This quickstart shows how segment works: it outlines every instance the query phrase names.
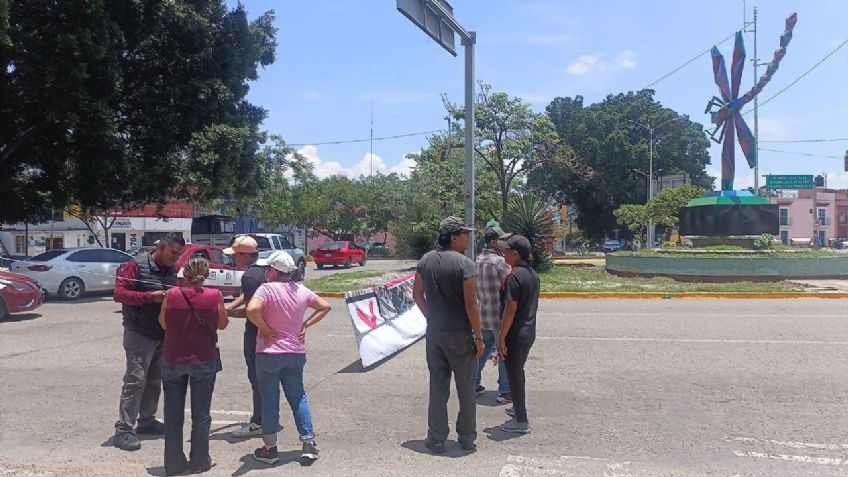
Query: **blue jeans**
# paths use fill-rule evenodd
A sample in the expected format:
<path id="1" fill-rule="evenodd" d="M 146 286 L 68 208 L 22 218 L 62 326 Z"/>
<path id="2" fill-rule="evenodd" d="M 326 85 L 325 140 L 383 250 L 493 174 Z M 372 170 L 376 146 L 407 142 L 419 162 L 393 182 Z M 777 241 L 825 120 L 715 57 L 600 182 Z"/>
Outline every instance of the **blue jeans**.
<path id="1" fill-rule="evenodd" d="M 498 332 L 491 330 L 482 330 L 482 334 L 485 348 L 484 353 L 478 360 L 475 384 L 475 387 L 479 387 L 481 383 L 482 372 L 488 360 L 490 354 L 497 350 L 497 340 Z M 498 394 L 502 395 L 510 393 L 509 382 L 504 361 L 498 361 Z"/>
<path id="2" fill-rule="evenodd" d="M 174 475 L 182 473 L 187 469 L 204 470 L 211 466 L 211 458 L 209 454 L 209 442 L 211 422 L 210 410 L 212 396 L 216 379 L 217 361 L 197 365 L 177 364 L 165 362 L 162 367 L 162 379 L 164 394 L 164 423 L 165 431 L 164 464 L 166 475 Z M 183 449 L 183 430 L 186 393 L 189 385 L 191 389 L 191 409 L 192 423 L 190 458 L 187 462 Z"/>
<path id="3" fill-rule="evenodd" d="M 262 425 L 262 402 L 256 375 L 256 344 L 258 331 L 257 327 L 248 321 L 246 324 L 244 334 L 243 349 L 248 378 L 251 385 L 253 405 L 252 414 L 250 422 L 258 425 Z"/>
<path id="4" fill-rule="evenodd" d="M 314 434 L 310 408 L 307 399 L 303 382 L 303 372 L 306 362 L 306 354 L 278 354 L 256 353 L 256 366 L 257 378 L 262 401 L 262 414 L 263 438 L 266 446 L 276 446 L 280 409 L 280 384 L 290 407 L 302 442 L 308 442 L 314 440 Z"/>

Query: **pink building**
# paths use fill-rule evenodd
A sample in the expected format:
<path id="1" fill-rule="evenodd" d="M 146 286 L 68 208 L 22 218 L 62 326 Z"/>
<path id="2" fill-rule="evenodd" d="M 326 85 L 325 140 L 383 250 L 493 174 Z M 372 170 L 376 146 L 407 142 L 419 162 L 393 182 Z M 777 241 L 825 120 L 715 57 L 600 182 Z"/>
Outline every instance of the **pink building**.
<path id="1" fill-rule="evenodd" d="M 828 245 L 829 240 L 839 237 L 848 239 L 848 191 L 844 190 L 830 189 L 819 187 L 816 191 L 816 202 L 814 211 L 813 190 L 783 191 L 777 191 L 775 196 L 770 197 L 770 202 L 779 205 L 779 239 L 785 244 L 807 245 L 814 236 L 814 229 L 816 229 L 820 244 Z"/>

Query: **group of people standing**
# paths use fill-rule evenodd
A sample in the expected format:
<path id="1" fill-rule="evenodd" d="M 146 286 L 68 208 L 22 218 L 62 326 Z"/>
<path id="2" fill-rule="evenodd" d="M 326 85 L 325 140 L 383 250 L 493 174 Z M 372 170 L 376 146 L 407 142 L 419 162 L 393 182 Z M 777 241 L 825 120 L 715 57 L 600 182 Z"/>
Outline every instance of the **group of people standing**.
<path id="1" fill-rule="evenodd" d="M 531 431 L 527 415 L 524 367 L 535 338 L 536 318 L 540 288 L 539 277 L 529 265 L 532 258 L 532 248 L 528 239 L 520 235 L 505 233 L 496 222 L 489 222 L 484 233 L 484 247 L 476 263 L 464 255 L 471 242 L 471 229 L 461 218 L 449 217 L 440 222 L 438 241 L 439 248 L 426 254 L 417 264 L 413 297 L 427 320 L 426 339 L 426 356 L 430 377 L 428 416 L 428 430 L 424 445 L 434 453 L 443 453 L 449 432 L 447 410 L 452 374 L 455 379 L 459 405 L 456 427 L 459 445 L 467 451 L 476 447 L 476 396 L 486 391 L 481 382 L 481 373 L 494 350 L 499 366 L 497 402 L 514 405 L 504 411 L 511 418 L 499 427 L 504 432 L 527 433 Z"/>
<path id="2" fill-rule="evenodd" d="M 302 445 L 302 457 L 308 461 L 319 458 L 310 410 L 303 382 L 303 373 L 306 362 L 306 330 L 316 324 L 332 309 L 328 302 L 291 278 L 297 268 L 291 256 L 283 251 L 274 252 L 262 267 L 258 265 L 258 248 L 255 240 L 249 236 L 239 237 L 224 251 L 245 272 L 242 279 L 242 295 L 226 306 L 220 290 L 202 287 L 209 274 L 209 263 L 202 257 L 190 257 L 183 269 L 184 286 L 178 286 L 175 265 L 184 249 L 184 239 L 168 236 L 160 240 L 152 252 L 140 254 L 118 270 L 114 298 L 122 307 L 127 365 L 113 440 L 114 446 L 127 451 L 138 450 L 142 445 L 137 435 L 165 435 L 164 462 L 166 476 L 205 472 L 216 465 L 209 452 L 211 402 L 217 373 L 222 369 L 217 332 L 226 328 L 231 318 L 246 318 L 244 337 L 244 354 L 253 395 L 253 414 L 248 424 L 232 433 L 234 438 L 263 437 L 263 445 L 253 453 L 257 460 L 271 464 L 278 462 L 277 440 L 281 386 L 292 411 Z M 183 452 L 184 410 L 188 388 L 190 393 L 192 429 L 189 459 Z M 155 419 L 161 389 L 164 390 L 164 423 Z M 307 309 L 314 310 L 305 320 Z"/>
<path id="3" fill-rule="evenodd" d="M 332 309 L 328 302 L 292 279 L 297 268 L 290 254 L 277 250 L 259 265 L 257 242 L 250 236 L 239 236 L 225 252 L 244 273 L 241 282 L 242 294 L 228 305 L 219 290 L 202 286 L 210 274 L 207 260 L 192 256 L 183 267 L 183 283 L 178 287 L 176 264 L 185 249 L 183 238 L 166 235 L 151 252 L 141 253 L 117 271 L 114 299 L 122 305 L 126 367 L 112 445 L 131 452 L 142 447 L 138 435 L 165 435 L 164 465 L 167 476 L 204 472 L 216 465 L 209 452 L 211 402 L 217 374 L 222 369 L 217 332 L 226 328 L 231 318 L 245 318 L 244 355 L 254 408 L 249 422 L 232 433 L 233 438 L 263 437 L 263 445 L 253 452 L 256 460 L 270 464 L 278 462 L 277 434 L 280 429 L 280 387 L 290 406 L 302 445 L 302 457 L 310 461 L 319 458 L 311 414 L 303 382 L 307 330 L 323 319 Z M 540 280 L 529 266 L 531 247 L 526 237 L 505 233 L 495 222 L 487 225 L 484 237 L 485 246 L 476 263 L 463 254 L 471 242 L 471 229 L 460 219 L 452 216 L 440 222 L 438 249 L 426 254 L 417 265 L 413 296 L 427 321 L 426 358 L 430 374 L 427 447 L 437 453 L 444 452 L 448 431 L 447 405 L 452 373 L 455 377 L 460 404 L 456 427 L 461 447 L 474 450 L 476 437 L 476 395 L 484 393 L 480 375 L 490 355 L 496 352 L 499 370 L 497 402 L 514 404 L 505 412 L 513 418 L 500 426 L 506 432 L 530 433 L 525 397 L 524 365 L 534 340 Z M 191 448 L 187 459 L 183 449 L 184 408 L 190 388 Z M 160 391 L 164 389 L 164 423 L 156 420 Z"/>

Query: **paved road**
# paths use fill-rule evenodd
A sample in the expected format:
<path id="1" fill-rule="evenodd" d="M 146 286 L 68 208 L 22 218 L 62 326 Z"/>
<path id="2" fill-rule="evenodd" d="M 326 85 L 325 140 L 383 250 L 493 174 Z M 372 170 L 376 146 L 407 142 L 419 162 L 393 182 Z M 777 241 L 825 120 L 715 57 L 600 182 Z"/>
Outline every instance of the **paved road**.
<path id="1" fill-rule="evenodd" d="M 302 474 L 326 476 L 519 476 L 844 475 L 848 467 L 848 364 L 848 300 L 594 300 L 544 301 L 539 314 L 539 336 L 528 363 L 528 389 L 532 434 L 514 438 L 494 429 L 506 418 L 490 392 L 481 397 L 478 408 L 479 448 L 475 454 L 464 453 L 451 441 L 444 456 L 429 455 L 424 448 L 427 384 L 422 341 L 375 369 L 364 372 L 359 365 L 350 325 L 337 300 L 336 309 L 309 337 L 309 363 L 305 377 L 323 456 L 311 469 L 300 469 L 296 460 L 297 438 L 290 416 L 284 412 L 280 444 L 285 459 L 272 471 L 249 458 L 259 440 L 231 441 L 228 434 L 248 413 L 249 397 L 241 354 L 240 322 L 222 333 L 224 368 L 218 379 L 214 400 L 212 453 L 220 464 L 207 476 Z M 105 296 L 71 304 L 49 302 L 36 313 L 0 323 L 0 476 L 87 476 L 162 475 L 162 440 L 145 441 L 142 450 L 129 454 L 107 446 L 114 423 L 123 365 L 119 308 Z M 487 368 L 483 384 L 494 387 L 493 368 Z"/>
<path id="2" fill-rule="evenodd" d="M 329 275 L 354 271 L 380 271 L 387 272 L 405 269 L 415 268 L 416 261 L 406 260 L 369 260 L 363 268 L 355 264 L 349 270 L 342 267 L 338 268 L 331 267 L 318 270 L 314 263 L 307 264 L 306 279 L 312 279 L 320 278 Z"/>

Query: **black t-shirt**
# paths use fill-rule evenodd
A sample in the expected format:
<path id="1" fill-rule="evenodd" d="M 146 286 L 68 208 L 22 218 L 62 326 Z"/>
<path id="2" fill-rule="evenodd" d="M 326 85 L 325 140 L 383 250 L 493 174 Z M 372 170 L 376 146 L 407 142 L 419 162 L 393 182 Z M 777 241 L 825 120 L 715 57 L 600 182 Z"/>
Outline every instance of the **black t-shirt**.
<path id="1" fill-rule="evenodd" d="M 518 341 L 522 343 L 531 343 L 535 340 L 536 332 L 536 319 L 540 289 L 540 279 L 536 272 L 526 265 L 520 265 L 513 268 L 511 273 L 506 279 L 502 295 L 502 306 L 508 300 L 517 302 L 516 313 L 506 339 L 508 341 Z"/>
<path id="2" fill-rule="evenodd" d="M 437 250 L 426 253 L 418 262 L 417 269 L 423 280 L 428 311 L 427 322 L 427 331 L 466 331 L 470 333 L 471 329 L 465 307 L 464 288 L 464 281 L 477 276 L 477 268 L 475 262 L 462 254 L 451 250 Z"/>
<path id="3" fill-rule="evenodd" d="M 242 276 L 241 281 L 241 287 L 244 298 L 244 305 L 247 306 L 257 290 L 266 280 L 265 273 L 266 267 L 253 264 L 247 269 Z M 257 328 L 250 320 L 246 320 L 246 328 Z"/>

